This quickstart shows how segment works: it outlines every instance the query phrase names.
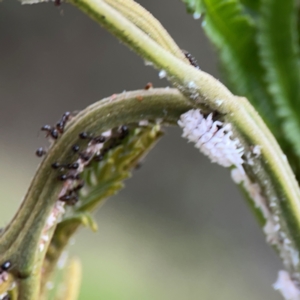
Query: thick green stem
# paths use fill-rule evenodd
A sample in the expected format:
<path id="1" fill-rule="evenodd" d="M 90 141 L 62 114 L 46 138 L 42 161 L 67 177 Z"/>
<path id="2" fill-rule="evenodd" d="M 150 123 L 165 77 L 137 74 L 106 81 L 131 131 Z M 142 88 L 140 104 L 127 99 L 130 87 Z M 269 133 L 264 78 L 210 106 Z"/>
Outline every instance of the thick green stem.
<path id="1" fill-rule="evenodd" d="M 59 289 L 58 294 L 55 298 L 55 300 L 77 300 L 78 298 L 81 283 L 82 269 L 79 259 L 75 258 L 71 258 L 66 268 L 64 276 L 64 280 Z"/>
<path id="2" fill-rule="evenodd" d="M 150 14 L 144 21 L 141 17 L 141 8 L 133 4 L 131 13 L 126 3 L 120 0 L 113 2 L 109 0 L 69 0 L 105 27 L 145 59 L 152 62 L 159 70 L 164 70 L 170 80 L 189 100 L 176 90 L 162 89 L 126 93 L 103 100 L 89 107 L 77 115 L 70 123 L 62 137 L 53 145 L 41 165 L 34 179 L 19 211 L 0 237 L 0 263 L 10 260 L 14 266 L 13 273 L 18 278 L 19 288 L 18 300 L 38 300 L 42 264 L 45 258 L 45 251 L 39 248 L 40 240 L 44 232 L 47 220 L 57 200 L 63 184 L 57 180 L 57 173 L 50 169 L 53 162 L 75 161 L 75 154 L 69 150 L 72 145 L 79 142 L 78 133 L 84 131 L 99 133 L 125 123 L 161 119 L 167 123 L 176 123 L 181 114 L 195 107 L 217 112 L 222 121 L 233 125 L 234 136 L 238 138 L 244 147 L 246 162 L 248 154 L 252 156 L 251 147 L 260 146 L 261 154 L 253 158 L 253 163 L 243 165 L 249 178 L 251 178 L 250 187 L 253 182 L 258 184 L 272 217 L 279 219 L 278 240 L 277 248 L 282 256 L 286 255 L 282 240 L 283 233 L 296 255 L 287 258 L 286 266 L 293 272 L 300 272 L 298 256 L 300 248 L 300 191 L 292 171 L 275 139 L 257 113 L 245 98 L 237 97 L 213 77 L 190 66 L 165 31 L 158 32 L 159 25 Z M 46 232 L 51 241 L 55 226 Z M 150 31 L 154 37 L 149 36 Z"/>
<path id="3" fill-rule="evenodd" d="M 251 146 L 259 145 L 261 149 L 261 157 L 254 161 L 254 165 L 247 168 L 260 186 L 269 204 L 275 199 L 279 209 L 278 216 L 286 235 L 290 238 L 294 247 L 300 251 L 300 239 L 298 233 L 300 229 L 300 195 L 299 188 L 292 171 L 275 139 L 258 114 L 245 98 L 237 97 L 233 95 L 217 80 L 211 76 L 192 67 L 181 61 L 150 38 L 133 23 L 119 12 L 102 0 L 72 0 L 70 1 L 110 31 L 145 59 L 151 61 L 159 69 L 165 70 L 170 81 L 184 93 L 195 104 L 204 104 L 212 110 L 221 114 L 227 123 L 234 125 L 235 134 L 245 146 L 246 152 L 250 153 Z M 299 270 L 299 264 L 290 268 Z"/>
<path id="4" fill-rule="evenodd" d="M 154 120 L 158 118 L 168 122 L 174 123 L 183 112 L 191 108 L 190 102 L 175 89 L 151 89 L 125 93 L 107 98 L 98 102 L 79 113 L 70 123 L 65 132 L 53 145 L 44 159 L 35 176 L 20 208 L 16 215 L 0 237 L 0 263 L 9 259 L 14 267 L 13 271 L 18 280 L 20 291 L 18 300 L 36 300 L 39 293 L 39 283 L 42 263 L 46 252 L 40 249 L 40 240 L 49 216 L 64 184 L 57 179 L 57 174 L 51 167 L 52 162 L 73 161 L 77 159 L 76 155 L 70 150 L 73 144 L 80 143 L 78 135 L 81 131 L 86 131 L 99 133 L 126 123 L 137 122 L 144 119 Z M 55 226 L 46 233 L 50 242 Z"/>
<path id="5" fill-rule="evenodd" d="M 130 177 L 132 170 L 137 166 L 140 161 L 153 147 L 162 135 L 160 124 L 155 124 L 151 122 L 146 125 L 144 120 L 144 125 L 140 126 L 137 124 L 130 124 L 130 129 L 126 138 L 122 140 L 121 144 L 110 150 L 108 154 L 103 156 L 100 163 L 96 161 L 91 162 L 88 168 L 80 174 L 85 183 L 84 191 L 80 195 L 80 202 L 68 212 L 68 216 L 64 216 L 57 226 L 47 251 L 43 266 L 43 275 L 41 284 L 42 290 L 42 295 L 46 294 L 45 284 L 49 279 L 56 268 L 57 262 L 68 243 L 70 238 L 81 225 L 88 227 L 95 231 L 97 226 L 90 213 L 103 204 L 107 198 L 117 193 L 120 189 L 124 187 L 123 181 Z"/>
<path id="6" fill-rule="evenodd" d="M 165 29 L 158 20 L 154 18 L 152 14 L 140 5 L 134 1 L 130 0 L 105 0 L 108 4 L 115 8 L 134 23 L 134 24 L 148 35 L 152 39 L 175 56 L 184 61 L 188 64 L 190 64 L 188 60 L 185 56 L 182 51 L 174 41 Z"/>

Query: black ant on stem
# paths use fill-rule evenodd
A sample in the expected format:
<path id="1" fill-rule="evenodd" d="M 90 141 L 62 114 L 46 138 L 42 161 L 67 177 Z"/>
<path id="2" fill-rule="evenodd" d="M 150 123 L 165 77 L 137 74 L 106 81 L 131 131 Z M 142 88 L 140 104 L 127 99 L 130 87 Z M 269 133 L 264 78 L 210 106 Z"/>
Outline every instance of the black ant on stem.
<path id="1" fill-rule="evenodd" d="M 60 121 L 56 124 L 56 128 L 59 133 L 62 134 L 64 131 L 66 123 L 70 120 L 71 117 L 71 113 L 69 112 L 65 112 L 62 117 Z"/>
<path id="2" fill-rule="evenodd" d="M 82 132 L 79 134 L 79 138 L 85 140 L 85 139 L 90 140 L 93 144 L 97 144 L 104 143 L 106 140 L 107 139 L 103 136 L 102 135 L 94 137 L 90 134 L 89 134 L 86 132 Z"/>
<path id="3" fill-rule="evenodd" d="M 71 149 L 73 153 L 77 153 L 79 160 L 71 163 L 66 163 L 52 162 L 51 167 L 59 172 L 68 171 L 63 174 L 61 173 L 57 175 L 57 180 L 66 182 L 66 186 L 70 186 L 64 194 L 59 197 L 59 200 L 63 202 L 67 205 L 75 205 L 79 199 L 78 191 L 84 186 L 84 182 L 80 177 L 78 169 L 81 170 L 80 165 L 87 166 L 91 163 L 91 160 L 99 162 L 102 161 L 106 153 L 120 144 L 124 138 L 128 136 L 129 132 L 129 128 L 126 124 L 97 136 L 86 132 L 79 133 L 78 137 L 82 140 L 87 140 L 89 144 L 85 151 L 80 150 L 80 145 L 74 144 Z M 49 136 L 55 140 L 59 138 L 64 132 L 66 124 L 71 118 L 73 114 L 66 112 L 62 116 L 58 123 L 54 126 L 46 125 L 41 128 L 41 130 L 46 132 L 46 137 Z M 36 150 L 36 155 L 40 157 L 46 154 L 46 152 L 42 147 Z M 98 148 L 92 145 L 104 144 Z M 60 4 L 60 0 L 56 2 Z"/>
<path id="4" fill-rule="evenodd" d="M 41 130 L 46 132 L 46 137 L 50 136 L 55 140 L 57 139 L 59 134 L 57 129 L 56 129 L 53 127 L 49 125 L 44 125 L 41 129 Z"/>
<path id="5" fill-rule="evenodd" d="M 79 190 L 84 187 L 84 182 L 82 179 L 76 186 L 68 191 L 63 195 L 59 198 L 59 200 L 64 202 L 68 205 L 75 205 L 78 201 L 79 200 L 78 193 Z M 78 177 L 77 180 L 79 179 Z"/>
<path id="6" fill-rule="evenodd" d="M 79 168 L 79 164 L 77 162 L 69 164 L 61 164 L 57 162 L 55 162 L 50 166 L 54 169 L 60 169 L 60 170 L 64 169 L 77 170 Z"/>
<path id="7" fill-rule="evenodd" d="M 10 261 L 7 261 L 3 263 L 0 267 L 0 274 L 9 270 L 11 267 L 12 266 Z"/>
<path id="8" fill-rule="evenodd" d="M 71 117 L 71 113 L 69 112 L 65 112 L 67 113 L 64 113 L 61 119 L 56 125 L 57 126 L 53 127 L 49 125 L 44 125 L 41 129 L 41 130 L 46 132 L 46 136 L 50 136 L 54 139 L 56 140 L 59 136 L 59 134 L 63 134 L 65 127 L 67 123 L 70 119 Z"/>
<path id="9" fill-rule="evenodd" d="M 46 151 L 41 147 L 37 149 L 36 152 L 35 152 L 38 157 L 41 157 L 46 154 Z"/>
<path id="10" fill-rule="evenodd" d="M 59 200 L 66 203 L 68 205 L 74 205 L 78 202 L 79 198 L 77 194 L 72 191 L 70 191 L 60 197 Z"/>
<path id="11" fill-rule="evenodd" d="M 72 116 L 71 112 L 65 112 L 62 116 L 59 122 L 57 123 L 55 127 L 48 125 L 44 125 L 41 129 L 41 130 L 46 132 L 46 137 L 49 137 L 49 135 L 52 139 L 57 140 L 60 134 L 61 135 L 62 135 L 65 129 L 65 127 L 67 123 L 71 118 Z M 39 157 L 41 157 L 46 154 L 46 151 L 42 148 L 38 148 L 36 151 L 36 155 Z"/>
<path id="12" fill-rule="evenodd" d="M 191 65 L 198 69 L 200 69 L 200 65 L 199 67 L 197 60 L 187 51 L 182 49 L 182 51 L 186 58 L 187 58 Z"/>

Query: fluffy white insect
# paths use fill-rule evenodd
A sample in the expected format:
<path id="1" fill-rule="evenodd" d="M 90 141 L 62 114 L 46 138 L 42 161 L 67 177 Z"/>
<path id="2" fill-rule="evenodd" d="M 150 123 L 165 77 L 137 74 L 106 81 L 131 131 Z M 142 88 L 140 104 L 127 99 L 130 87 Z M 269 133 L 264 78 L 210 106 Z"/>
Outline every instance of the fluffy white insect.
<path id="1" fill-rule="evenodd" d="M 257 145 L 255 146 L 254 146 L 252 151 L 256 158 L 257 157 L 261 155 L 261 146 Z"/>
<path id="2" fill-rule="evenodd" d="M 283 271 L 279 271 L 277 281 L 273 284 L 273 288 L 280 291 L 285 300 L 300 300 L 300 291 L 299 289 L 293 281 L 290 276 L 288 272 L 281 270 Z"/>
<path id="3" fill-rule="evenodd" d="M 3 300 L 1 299 L 6 299 L 4 298 L 8 296 L 8 294 L 6 292 L 5 293 L 0 295 L 0 299 Z"/>
<path id="4" fill-rule="evenodd" d="M 183 128 L 183 137 L 187 138 L 191 142 L 195 142 L 195 147 L 199 148 L 201 152 L 208 156 L 212 161 L 226 167 L 234 166 L 239 169 L 240 173 L 244 174 L 244 170 L 242 165 L 244 161 L 242 157 L 244 153 L 244 149 L 241 145 L 238 139 L 231 139 L 232 133 L 230 124 L 225 124 L 220 121 L 214 121 L 212 112 L 206 117 L 201 113 L 200 109 L 193 109 L 181 115 L 178 125 Z"/>
<path id="5" fill-rule="evenodd" d="M 232 133 L 230 124 L 225 124 L 222 122 L 213 120 L 213 115 L 204 116 L 199 109 L 193 109 L 182 115 L 178 123 L 183 129 L 183 137 L 187 138 L 190 142 L 194 142 L 196 147 L 210 158 L 212 162 L 215 162 L 225 167 L 236 166 L 231 171 L 232 179 L 238 184 L 242 184 L 244 188 L 248 193 L 255 205 L 262 213 L 266 221 L 263 229 L 266 235 L 266 239 L 268 243 L 277 247 L 285 266 L 290 270 L 297 270 L 299 266 L 299 253 L 294 247 L 289 238 L 281 228 L 280 219 L 276 212 L 277 203 L 276 198 L 272 197 L 269 204 L 264 196 L 260 185 L 250 180 L 244 170 L 243 163 L 254 164 L 252 157 L 258 158 L 261 154 L 261 146 L 257 145 L 253 147 L 251 153 L 245 153 L 243 148 L 238 139 L 232 139 Z M 273 287 L 281 293 L 286 300 L 300 300 L 300 289 L 287 271 L 280 271 L 278 275 L 278 279 Z M 264 186 L 268 183 L 264 181 Z M 244 154 L 245 162 L 242 157 Z"/>
<path id="6" fill-rule="evenodd" d="M 158 75 L 160 79 L 162 79 L 166 77 L 167 75 L 167 74 L 165 70 L 161 70 Z"/>

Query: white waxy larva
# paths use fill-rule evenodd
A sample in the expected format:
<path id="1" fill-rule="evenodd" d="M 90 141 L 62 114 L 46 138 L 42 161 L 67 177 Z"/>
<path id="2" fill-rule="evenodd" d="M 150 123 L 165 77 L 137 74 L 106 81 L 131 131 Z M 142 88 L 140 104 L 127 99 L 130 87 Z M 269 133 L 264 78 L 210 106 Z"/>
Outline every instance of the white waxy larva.
<path id="1" fill-rule="evenodd" d="M 254 146 L 250 152 L 246 153 L 239 140 L 232 138 L 233 134 L 230 124 L 225 124 L 219 121 L 214 121 L 212 113 L 207 116 L 203 115 L 199 109 L 194 109 L 183 114 L 178 122 L 179 126 L 183 128 L 183 137 L 187 138 L 189 142 L 193 142 L 200 151 L 209 157 L 212 162 L 215 162 L 225 167 L 236 167 L 231 170 L 231 175 L 236 184 L 241 184 L 262 214 L 266 221 L 263 228 L 266 235 L 267 242 L 277 247 L 287 269 L 297 269 L 299 264 L 299 254 L 292 244 L 290 240 L 285 234 L 280 223 L 280 217 L 274 211 L 277 206 L 277 201 L 276 197 L 272 197 L 269 204 L 259 184 L 250 180 L 245 172 L 243 165 L 245 162 L 255 164 L 252 158 L 256 158 L 260 156 L 262 147 L 258 145 Z M 290 275 L 286 271 L 281 271 L 279 278 L 274 288 L 280 290 L 286 300 L 300 300 L 300 292 L 294 282 L 290 279 Z M 263 181 L 263 187 L 268 186 L 268 181 Z"/>
<path id="2" fill-rule="evenodd" d="M 277 281 L 273 284 L 273 288 L 276 290 L 280 291 L 285 300 L 300 300 L 300 291 L 299 289 L 291 278 L 288 272 L 281 270 L 283 271 L 279 271 Z"/>
<path id="3" fill-rule="evenodd" d="M 219 164 L 225 167 L 235 166 L 241 173 L 245 173 L 242 165 L 244 161 L 242 157 L 244 153 L 244 149 L 238 140 L 231 139 L 232 133 L 230 124 L 225 124 L 220 121 L 214 121 L 212 112 L 206 117 L 201 113 L 200 109 L 192 109 L 181 116 L 178 122 L 179 126 L 183 128 L 183 137 L 187 138 L 190 142 L 194 142 L 196 147 L 202 152 L 209 157 L 211 161 Z"/>

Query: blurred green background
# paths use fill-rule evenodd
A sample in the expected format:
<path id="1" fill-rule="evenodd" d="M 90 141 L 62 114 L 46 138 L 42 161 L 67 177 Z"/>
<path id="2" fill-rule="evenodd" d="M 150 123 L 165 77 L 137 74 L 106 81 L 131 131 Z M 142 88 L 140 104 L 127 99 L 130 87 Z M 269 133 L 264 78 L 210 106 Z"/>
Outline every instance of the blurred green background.
<path id="1" fill-rule="evenodd" d="M 228 170 L 212 164 L 195 149 L 181 138 L 179 129 L 168 128 L 164 137 L 147 158 L 145 163 L 126 184 L 126 189 L 109 201 L 96 214 L 100 231 L 95 234 L 84 228 L 77 236 L 69 251 L 81 257 L 83 265 L 83 281 L 80 299 L 98 300 L 199 299 L 282 299 L 270 286 L 276 279 L 281 264 L 274 251 L 265 244 L 265 239 L 244 200 L 230 178 Z M 83 108 L 101 98 L 121 91 L 143 88 L 150 80 L 156 87 L 168 85 L 167 81 L 159 80 L 157 71 L 145 66 L 142 60 L 79 11 L 66 3 L 58 8 L 51 4 L 22 6 L 17 1 L 7 0 L 0 4 L 0 152 L 1 226 L 5 225 L 14 214 L 40 161 L 34 154 L 36 148 L 48 144 L 39 130 L 43 124 L 56 122 L 64 111 Z M 185 13 L 185 9 L 181 1 L 167 0 L 145 0 L 139 2 L 149 9 L 164 25 L 182 48 L 189 50 L 197 59 L 202 69 L 219 78 L 214 52 L 201 30 L 201 23 Z"/>

